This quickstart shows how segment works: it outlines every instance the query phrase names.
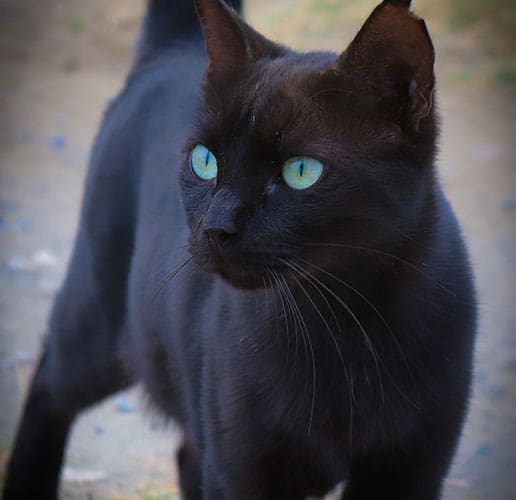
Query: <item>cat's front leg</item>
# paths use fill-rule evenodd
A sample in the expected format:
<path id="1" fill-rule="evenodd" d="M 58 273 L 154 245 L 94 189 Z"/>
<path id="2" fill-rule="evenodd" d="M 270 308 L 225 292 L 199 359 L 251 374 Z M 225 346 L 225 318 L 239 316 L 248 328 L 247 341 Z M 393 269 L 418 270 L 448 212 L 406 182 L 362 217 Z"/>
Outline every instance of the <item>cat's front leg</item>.
<path id="1" fill-rule="evenodd" d="M 208 458 L 203 469 L 204 500 L 305 500 L 307 496 L 305 493 L 306 487 L 294 471 L 290 469 L 288 461 L 274 453 L 262 453 L 258 442 L 253 446 L 249 446 L 246 451 L 241 447 L 236 446 L 235 452 L 227 451 L 224 455 L 226 460 L 217 460 L 221 456 L 213 458 L 213 462 Z M 215 461 L 218 465 L 214 466 Z"/>
<path id="2" fill-rule="evenodd" d="M 430 446 L 426 449 L 373 454 L 353 460 L 350 470 L 350 477 L 342 497 L 343 500 L 439 500 L 442 482 L 447 469 L 451 453 L 434 449 Z"/>
<path id="3" fill-rule="evenodd" d="M 203 500 L 226 500 L 229 498 L 223 492 L 220 482 L 220 477 L 215 467 L 210 453 L 205 453 L 203 464 L 202 479 Z"/>
<path id="4" fill-rule="evenodd" d="M 177 453 L 177 461 L 180 486 L 183 500 L 203 500 L 202 476 L 201 452 L 197 442 L 193 439 L 186 438 Z"/>
<path id="5" fill-rule="evenodd" d="M 306 496 L 300 496 L 295 492 L 285 493 L 285 489 L 280 484 L 275 485 L 267 481 L 261 484 L 257 484 L 253 481 L 256 476 L 256 471 L 250 470 L 242 474 L 246 474 L 236 481 L 228 482 L 224 487 L 220 487 L 216 477 L 204 477 L 204 495 L 203 500 L 283 500 L 287 499 L 292 500 L 305 500 Z"/>

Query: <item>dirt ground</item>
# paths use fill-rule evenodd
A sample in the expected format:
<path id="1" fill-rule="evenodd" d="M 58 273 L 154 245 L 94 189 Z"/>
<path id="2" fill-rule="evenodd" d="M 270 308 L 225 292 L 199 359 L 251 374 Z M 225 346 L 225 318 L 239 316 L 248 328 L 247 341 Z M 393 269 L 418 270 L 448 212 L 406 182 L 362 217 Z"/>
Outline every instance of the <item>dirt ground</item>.
<path id="1" fill-rule="evenodd" d="M 76 225 L 82 187 L 89 150 L 104 107 L 121 86 L 131 60 L 131 53 L 143 7 L 143 0 L 0 0 L 0 482 L 30 374 L 37 358 L 49 308 L 64 273 Z M 442 138 L 439 159 L 440 177 L 463 225 L 475 271 L 481 310 L 474 389 L 468 421 L 454 466 L 446 483 L 444 500 L 505 500 L 516 497 L 516 139 L 513 123 L 516 113 L 515 2 L 477 0 L 471 10 L 463 0 L 452 2 L 415 0 L 415 10 L 426 18 L 437 49 L 438 104 L 442 115 Z M 179 436 L 174 426 L 147 412 L 138 388 L 110 398 L 81 416 L 72 433 L 63 476 L 62 499 L 170 499 L 179 498 L 171 457 Z M 254 25 L 273 38 L 299 48 L 343 49 L 376 1 L 367 0 L 247 0 L 247 16 Z"/>

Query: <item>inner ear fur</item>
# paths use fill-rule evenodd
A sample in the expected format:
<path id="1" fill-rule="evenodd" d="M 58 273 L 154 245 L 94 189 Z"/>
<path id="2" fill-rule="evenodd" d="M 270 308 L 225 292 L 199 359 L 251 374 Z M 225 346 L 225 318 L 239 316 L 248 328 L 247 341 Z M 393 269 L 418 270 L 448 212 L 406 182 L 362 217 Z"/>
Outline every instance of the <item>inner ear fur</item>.
<path id="1" fill-rule="evenodd" d="M 431 113 L 435 80 L 433 68 L 435 57 L 434 49 L 424 21 L 409 11 L 411 1 L 395 0 L 386 0 L 376 7 L 345 52 L 338 58 L 335 69 L 351 74 L 355 73 L 371 81 L 388 95 L 400 98 L 400 88 L 408 100 L 407 117 L 410 126 L 417 130 L 422 119 Z"/>

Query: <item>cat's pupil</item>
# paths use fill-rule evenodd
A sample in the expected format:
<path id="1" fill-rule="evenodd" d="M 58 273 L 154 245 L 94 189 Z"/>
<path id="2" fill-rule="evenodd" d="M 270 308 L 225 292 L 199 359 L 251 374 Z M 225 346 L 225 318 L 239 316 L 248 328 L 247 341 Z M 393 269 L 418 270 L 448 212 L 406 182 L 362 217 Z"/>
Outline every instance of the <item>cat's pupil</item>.
<path id="1" fill-rule="evenodd" d="M 302 178 L 304 171 L 304 162 L 301 162 L 299 168 L 299 173 Z"/>
<path id="2" fill-rule="evenodd" d="M 206 152 L 205 161 L 205 165 L 207 166 L 209 164 L 210 152 L 208 151 Z"/>

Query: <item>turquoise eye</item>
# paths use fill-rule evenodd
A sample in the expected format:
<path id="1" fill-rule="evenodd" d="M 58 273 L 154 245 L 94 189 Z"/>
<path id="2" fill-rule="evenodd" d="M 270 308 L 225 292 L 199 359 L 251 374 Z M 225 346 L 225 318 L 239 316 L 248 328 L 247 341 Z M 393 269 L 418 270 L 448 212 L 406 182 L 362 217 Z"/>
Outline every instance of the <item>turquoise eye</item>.
<path id="1" fill-rule="evenodd" d="M 196 175 L 202 179 L 207 180 L 211 180 L 217 176 L 217 170 L 218 170 L 216 157 L 209 149 L 202 145 L 197 145 L 193 150 L 191 156 L 191 166 Z"/>
<path id="2" fill-rule="evenodd" d="M 294 157 L 285 162 L 282 168 L 282 177 L 287 185 L 294 189 L 301 190 L 305 189 L 313 185 L 321 176 L 323 169 L 322 163 L 312 158 L 306 157 Z"/>

